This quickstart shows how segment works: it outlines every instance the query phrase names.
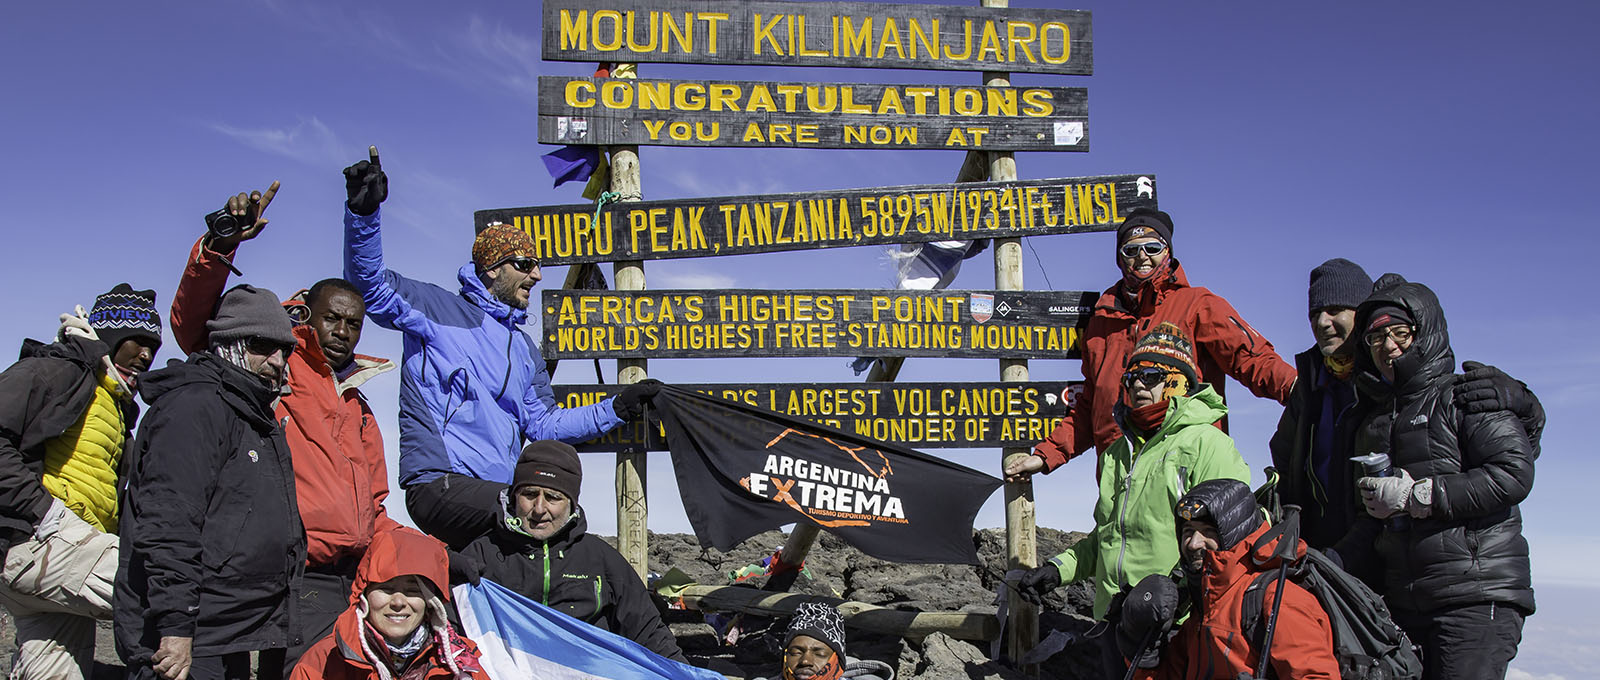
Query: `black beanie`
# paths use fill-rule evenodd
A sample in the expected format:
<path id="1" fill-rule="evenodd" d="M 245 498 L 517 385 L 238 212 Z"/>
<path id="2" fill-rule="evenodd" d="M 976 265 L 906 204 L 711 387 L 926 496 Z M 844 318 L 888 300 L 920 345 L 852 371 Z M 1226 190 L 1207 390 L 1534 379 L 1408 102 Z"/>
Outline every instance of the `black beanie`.
<path id="1" fill-rule="evenodd" d="M 845 639 L 842 616 L 834 606 L 818 602 L 809 602 L 798 605 L 784 640 L 784 647 L 788 646 L 796 636 L 804 635 L 820 641 L 833 650 L 842 668 L 846 659 L 845 648 Z"/>
<path id="2" fill-rule="evenodd" d="M 161 344 L 161 318 L 155 307 L 156 293 L 152 290 L 135 291 L 126 283 L 119 283 L 109 291 L 98 296 L 88 316 L 88 323 L 114 356 L 121 342 L 132 339 L 145 339 L 158 349 Z"/>
<path id="3" fill-rule="evenodd" d="M 1372 332 L 1393 325 L 1405 325 L 1412 326 L 1416 325 L 1408 310 L 1398 306 L 1386 304 L 1373 309 L 1369 317 L 1369 321 L 1365 332 Z"/>
<path id="4" fill-rule="evenodd" d="M 219 304 L 214 318 L 206 323 L 210 344 L 214 346 L 240 340 L 259 337 L 288 346 L 296 345 L 296 339 L 293 333 L 293 322 L 275 294 L 269 290 L 241 283 L 225 293 Z"/>
<path id="5" fill-rule="evenodd" d="M 1326 261 L 1311 271 L 1308 294 L 1308 315 L 1326 307 L 1357 308 L 1372 292 L 1372 280 L 1362 267 L 1344 258 L 1334 258 Z"/>
<path id="6" fill-rule="evenodd" d="M 1175 515 L 1180 521 L 1199 520 L 1209 520 L 1216 525 L 1221 540 L 1219 547 L 1223 550 L 1230 550 L 1259 527 L 1263 521 L 1251 489 L 1246 483 L 1232 479 L 1211 479 L 1198 484 L 1176 502 Z"/>
<path id="7" fill-rule="evenodd" d="M 581 463 L 575 448 L 564 442 L 552 440 L 542 440 L 529 443 L 524 449 L 515 467 L 511 489 L 513 493 L 522 486 L 531 485 L 548 488 L 560 492 L 576 503 L 581 489 L 582 473 Z"/>
<path id="8" fill-rule="evenodd" d="M 1163 211 L 1143 207 L 1132 210 L 1117 229 L 1117 242 L 1119 246 L 1133 238 L 1153 235 L 1159 237 L 1170 249 L 1172 245 L 1173 222 L 1169 214 Z"/>

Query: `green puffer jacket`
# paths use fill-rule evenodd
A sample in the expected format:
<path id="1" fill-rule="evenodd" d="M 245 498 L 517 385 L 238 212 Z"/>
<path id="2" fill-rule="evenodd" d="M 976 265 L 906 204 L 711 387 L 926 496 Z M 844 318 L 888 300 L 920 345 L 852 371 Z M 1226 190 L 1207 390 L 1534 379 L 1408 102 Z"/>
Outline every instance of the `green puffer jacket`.
<path id="1" fill-rule="evenodd" d="M 1084 539 L 1050 560 L 1060 571 L 1063 584 L 1093 577 L 1095 585 L 1094 617 L 1104 619 L 1114 594 L 1150 575 L 1170 573 L 1178 563 L 1179 551 L 1173 510 L 1176 502 L 1196 484 L 1211 479 L 1224 478 L 1250 482 L 1250 470 L 1228 435 L 1212 425 L 1227 413 L 1226 405 L 1209 384 L 1202 384 L 1200 391 L 1191 396 L 1171 399 L 1161 427 L 1146 440 L 1138 440 L 1118 416 L 1123 435 L 1100 456 L 1099 498 L 1094 511 L 1095 528 Z"/>

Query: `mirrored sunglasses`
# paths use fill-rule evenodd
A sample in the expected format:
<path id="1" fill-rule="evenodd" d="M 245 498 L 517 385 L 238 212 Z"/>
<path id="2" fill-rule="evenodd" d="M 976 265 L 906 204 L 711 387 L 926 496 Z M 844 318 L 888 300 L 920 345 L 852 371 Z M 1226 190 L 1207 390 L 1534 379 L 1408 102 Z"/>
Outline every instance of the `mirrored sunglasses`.
<path id="1" fill-rule="evenodd" d="M 1146 256 L 1153 257 L 1159 255 L 1167 249 L 1167 245 L 1159 241 L 1149 241 L 1141 243 L 1130 243 L 1120 246 L 1119 251 L 1122 256 L 1126 258 L 1131 258 L 1135 257 L 1142 251 Z"/>

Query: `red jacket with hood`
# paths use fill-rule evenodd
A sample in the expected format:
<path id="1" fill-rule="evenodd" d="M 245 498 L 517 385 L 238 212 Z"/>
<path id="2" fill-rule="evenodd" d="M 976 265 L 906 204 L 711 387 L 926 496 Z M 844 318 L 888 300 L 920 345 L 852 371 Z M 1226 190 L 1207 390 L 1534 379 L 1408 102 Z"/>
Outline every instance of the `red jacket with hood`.
<path id="1" fill-rule="evenodd" d="M 316 643 L 302 656 L 290 675 L 290 680 L 420 680 L 437 678 L 487 680 L 489 676 L 482 670 L 475 644 L 459 635 L 448 623 L 444 603 L 450 597 L 446 548 L 439 541 L 408 528 L 382 533 L 374 539 L 358 568 L 350 596 L 351 606 L 336 620 L 333 632 Z M 432 628 L 431 639 L 406 668 L 394 673 L 387 664 L 388 649 L 382 637 L 364 621 L 365 606 L 360 597 L 367 586 L 405 575 L 419 575 L 433 589 L 427 599 L 427 622 Z"/>
<path id="2" fill-rule="evenodd" d="M 1035 446 L 1034 453 L 1044 459 L 1047 473 L 1092 447 L 1102 451 L 1122 435 L 1111 412 L 1121 392 L 1120 382 L 1129 353 L 1142 336 L 1161 322 L 1171 322 L 1183 330 L 1194 342 L 1200 382 L 1210 383 L 1219 396 L 1224 396 L 1224 376 L 1232 376 L 1258 396 L 1285 402 L 1297 377 L 1296 369 L 1276 353 L 1271 343 L 1247 323 L 1227 301 L 1203 287 L 1190 287 L 1182 266 L 1174 258 L 1171 270 L 1143 287 L 1136 308 L 1128 310 L 1120 294 L 1121 281 L 1105 291 L 1097 301 L 1082 340 L 1082 367 L 1085 380 L 1082 397 L 1049 436 Z M 1218 423 L 1225 430 L 1225 419 Z"/>
<path id="3" fill-rule="evenodd" d="M 293 462 L 297 500 L 306 533 L 309 565 L 330 565 L 344 559 L 358 559 L 376 534 L 401 526 L 387 515 L 384 503 L 389 491 L 383 440 L 375 419 L 358 387 L 368 379 L 396 367 L 388 360 L 355 354 L 356 371 L 342 381 L 337 379 L 322 352 L 313 328 L 299 324 L 294 330 L 298 345 L 288 358 L 288 392 L 279 401 L 274 412 L 283 428 Z M 180 349 L 188 354 L 206 349 L 206 322 L 213 317 L 229 273 L 218 254 L 204 247 L 204 238 L 194 245 L 171 307 L 171 329 Z"/>
<path id="4" fill-rule="evenodd" d="M 1253 649 L 1241 621 L 1245 592 L 1257 575 L 1264 572 L 1276 573 L 1281 559 L 1273 556 L 1278 541 L 1269 541 L 1253 551 L 1252 544 L 1271 529 L 1266 522 L 1228 550 L 1217 550 L 1206 553 L 1202 574 L 1189 576 L 1194 605 L 1189 617 L 1163 652 L 1160 667 L 1138 671 L 1138 680 L 1235 680 L 1241 672 L 1253 673 L 1259 662 L 1259 649 Z M 1316 597 L 1292 581 L 1285 581 L 1284 598 L 1272 643 L 1270 667 L 1281 680 L 1339 680 L 1340 672 L 1333 650 L 1332 626 Z M 1279 592 L 1275 579 L 1264 590 L 1262 617 L 1269 616 Z M 1307 548 L 1298 538 L 1296 559 L 1304 556 Z"/>

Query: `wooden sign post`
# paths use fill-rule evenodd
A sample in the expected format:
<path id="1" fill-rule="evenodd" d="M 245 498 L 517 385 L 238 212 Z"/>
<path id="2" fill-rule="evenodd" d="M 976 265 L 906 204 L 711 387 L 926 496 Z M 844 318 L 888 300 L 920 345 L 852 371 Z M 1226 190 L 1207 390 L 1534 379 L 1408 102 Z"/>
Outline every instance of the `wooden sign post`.
<path id="1" fill-rule="evenodd" d="M 647 457 L 643 449 L 628 449 L 617 452 L 615 472 L 618 549 L 643 581 L 648 573 Z M 642 201 L 642 179 L 636 146 L 622 145 L 610 149 L 611 191 L 623 202 Z M 642 291 L 646 286 L 643 263 L 639 261 L 616 261 L 613 267 L 615 285 L 619 290 Z M 617 382 L 625 386 L 647 379 L 646 359 L 634 357 L 620 357 L 617 361 Z M 635 79 L 636 72 L 633 64 L 613 64 L 612 71 L 622 81 Z"/>

